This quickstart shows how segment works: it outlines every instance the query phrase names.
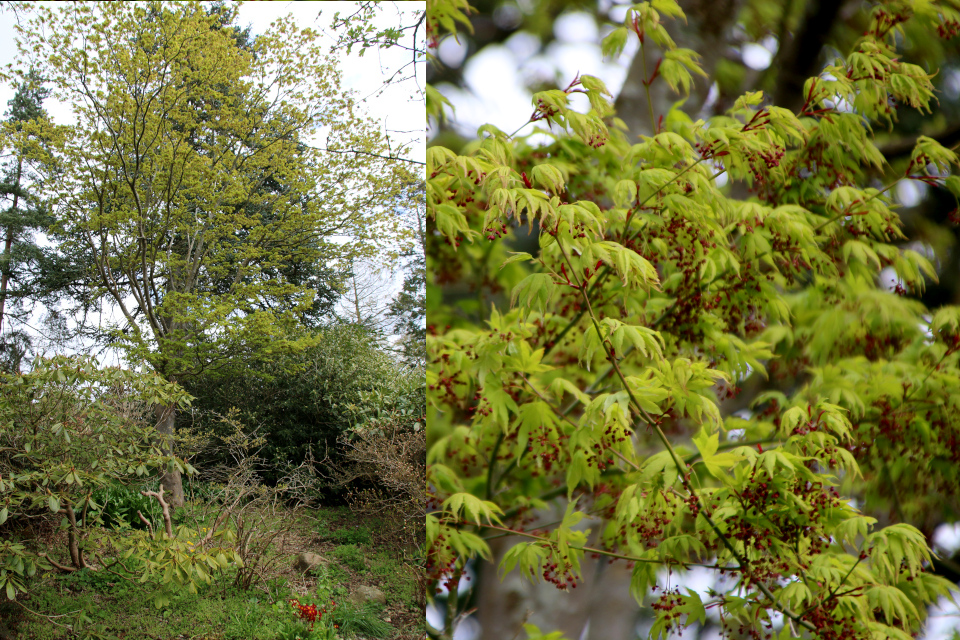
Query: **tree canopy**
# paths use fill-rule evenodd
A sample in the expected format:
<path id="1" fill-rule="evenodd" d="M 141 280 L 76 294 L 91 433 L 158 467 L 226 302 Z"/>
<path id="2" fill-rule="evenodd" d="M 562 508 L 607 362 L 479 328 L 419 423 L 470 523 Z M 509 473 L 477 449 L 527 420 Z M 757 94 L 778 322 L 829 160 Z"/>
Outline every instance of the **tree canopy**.
<path id="1" fill-rule="evenodd" d="M 392 191 L 389 171 L 370 161 L 312 151 L 307 144 L 310 136 L 326 131 L 329 144 L 377 144 L 377 134 L 352 113 L 351 99 L 339 90 L 339 73 L 313 42 L 317 34 L 280 20 L 274 32 L 254 39 L 248 52 L 198 4 L 78 6 L 64 18 L 45 9 L 24 28 L 22 47 L 26 55 L 34 55 L 59 98 L 73 105 L 78 123 L 61 128 L 57 174 L 47 184 L 57 216 L 62 250 L 88 265 L 92 300 L 104 296 L 123 314 L 117 339 L 166 376 L 188 376 L 231 356 L 261 348 L 276 338 L 276 326 L 311 305 L 314 291 L 281 275 L 282 268 L 293 259 L 320 263 L 369 248 L 390 221 L 370 214 Z M 356 240 L 343 246 L 329 240 L 336 233 Z"/>
<path id="2" fill-rule="evenodd" d="M 686 14 L 673 0 L 632 4 L 602 42 L 604 54 L 617 57 L 631 39 L 637 44 L 640 100 L 627 103 L 646 123 L 623 117 L 604 81 L 571 68 L 563 82 L 534 93 L 532 115 L 506 132 L 488 124 L 466 141 L 443 135 L 428 151 L 428 481 L 431 492 L 427 522 L 430 570 L 445 614 L 430 634 L 449 639 L 465 605 L 457 589 L 470 559 L 497 560 L 500 575 L 553 583 L 559 590 L 600 589 L 614 574 L 586 571 L 591 560 L 627 566 L 630 578 L 619 586 L 652 607 L 651 638 L 710 624 L 726 637 L 907 638 L 920 631 L 928 605 L 956 590 L 929 550 L 933 524 L 957 520 L 960 307 L 927 308 L 918 298 L 938 277 L 937 266 L 907 241 L 891 192 L 908 181 L 960 197 L 957 154 L 930 136 L 918 136 L 905 157 L 885 156 L 877 142 L 883 128 L 927 113 L 935 103 L 927 40 L 955 37 L 960 14 L 948 3 L 882 2 L 856 15 L 863 28 L 794 92 L 752 91 L 730 97 L 717 113 L 686 112 L 678 99 L 697 89 L 697 77 L 714 77 L 715 51 L 681 45 Z M 438 42 L 442 33 L 472 27 L 466 2 L 434 2 L 428 10 L 428 31 Z M 679 588 L 671 572 L 700 567 L 725 577 L 724 587 L 711 593 Z M 428 112 L 438 119 L 448 106 L 439 91 L 428 89 Z M 549 636 L 530 625 L 529 638 Z"/>
<path id="3" fill-rule="evenodd" d="M 349 93 L 343 91 L 335 61 L 322 52 L 316 31 L 298 28 L 290 17 L 276 21 L 271 31 L 251 40 L 231 27 L 235 9 L 206 10 L 198 3 L 152 3 L 142 4 L 77 5 L 64 12 L 43 7 L 19 30 L 22 58 L 47 79 L 56 97 L 71 106 L 77 122 L 59 127 L 43 185 L 55 219 L 53 230 L 60 252 L 81 268 L 85 303 L 116 311 L 117 320 L 109 329 L 110 338 L 136 363 L 144 362 L 171 381 L 242 363 L 247 356 L 300 349 L 305 345 L 288 339 L 297 323 L 316 311 L 315 298 L 320 285 L 339 286 L 330 267 L 395 244 L 402 233 L 386 209 L 399 187 L 392 165 L 377 156 L 330 152 L 339 149 L 378 151 L 386 143 L 376 126 L 358 113 Z M 173 433 L 172 414 L 167 411 L 162 430 Z M 323 148 L 311 146 L 315 138 L 324 139 Z M 318 276 L 335 278 L 332 283 L 320 283 Z"/>

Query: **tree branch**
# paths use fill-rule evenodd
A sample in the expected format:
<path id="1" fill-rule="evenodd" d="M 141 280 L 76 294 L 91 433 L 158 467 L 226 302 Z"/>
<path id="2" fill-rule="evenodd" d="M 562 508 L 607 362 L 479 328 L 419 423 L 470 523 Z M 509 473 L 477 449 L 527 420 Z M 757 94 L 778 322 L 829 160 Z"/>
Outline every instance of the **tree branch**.
<path id="1" fill-rule="evenodd" d="M 392 161 L 396 161 L 425 166 L 425 162 L 404 158 L 397 156 L 386 156 L 370 152 L 358 150 L 353 150 L 349 149 L 345 150 L 340 150 L 304 145 L 305 147 L 319 151 L 341 154 L 351 153 L 357 155 L 365 155 Z"/>
<path id="2" fill-rule="evenodd" d="M 148 497 L 155 497 L 161 506 L 165 529 L 168 536 L 173 537 L 171 517 L 168 503 L 165 500 L 163 496 L 164 492 L 164 488 L 160 485 L 158 492 L 148 491 L 142 491 L 141 494 Z"/>

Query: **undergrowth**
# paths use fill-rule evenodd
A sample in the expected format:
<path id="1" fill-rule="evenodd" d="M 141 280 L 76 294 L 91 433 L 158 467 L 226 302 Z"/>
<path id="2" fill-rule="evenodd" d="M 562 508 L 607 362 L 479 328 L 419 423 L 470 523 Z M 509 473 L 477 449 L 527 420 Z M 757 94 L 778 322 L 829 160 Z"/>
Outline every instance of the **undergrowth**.
<path id="1" fill-rule="evenodd" d="M 291 571 L 264 581 L 258 589 L 243 590 L 234 586 L 235 569 L 220 572 L 210 585 L 201 585 L 195 594 L 179 592 L 165 608 L 154 608 L 150 588 L 138 583 L 139 574 L 120 571 L 120 575 L 86 569 L 70 573 L 47 572 L 40 575 L 35 587 L 19 602 L 33 611 L 43 613 L 47 618 L 31 615 L 12 602 L 0 608 L 0 617 L 16 634 L 17 640 L 76 640 L 80 638 L 172 640 L 182 638 L 197 640 L 326 640 L 370 639 L 401 640 L 420 637 L 422 610 L 417 607 L 416 585 L 399 561 L 386 550 L 361 541 L 377 523 L 354 527 L 345 534 L 336 534 L 339 523 L 350 516 L 341 509 L 319 509 L 314 524 L 304 523 L 312 531 L 327 522 L 329 535 L 316 539 L 323 547 L 318 550 L 333 561 L 311 572 L 304 583 L 292 570 L 293 558 L 282 564 Z M 326 626 L 310 625 L 299 617 L 289 601 L 295 598 L 304 604 L 324 605 L 327 609 Z M 374 602 L 355 604 L 349 598 L 358 585 L 375 585 L 386 595 L 386 605 Z M 88 619 L 78 626 L 82 633 L 73 635 L 67 627 L 75 623 L 77 612 L 82 610 Z M 339 545 L 334 540 L 357 541 Z"/>

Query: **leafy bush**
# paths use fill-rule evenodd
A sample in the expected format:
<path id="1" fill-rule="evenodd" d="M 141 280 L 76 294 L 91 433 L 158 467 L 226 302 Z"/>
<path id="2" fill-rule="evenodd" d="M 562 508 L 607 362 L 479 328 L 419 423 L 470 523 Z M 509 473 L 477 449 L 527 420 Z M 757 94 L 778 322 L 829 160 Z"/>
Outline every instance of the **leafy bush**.
<path id="1" fill-rule="evenodd" d="M 154 482 L 147 484 L 129 486 L 115 482 L 97 489 L 92 495 L 92 500 L 100 506 L 99 513 L 103 526 L 112 526 L 129 527 L 137 529 L 147 529 L 147 524 L 142 521 L 138 514 L 142 514 L 154 527 L 160 527 L 162 520 L 162 511 L 160 505 L 155 499 L 142 495 L 141 490 L 147 490 L 156 491 L 158 483 Z"/>
<path id="2" fill-rule="evenodd" d="M 102 369 L 90 358 L 57 357 L 37 360 L 29 373 L 0 375 L 0 527 L 13 528 L 22 518 L 46 515 L 66 529 L 71 568 L 85 568 L 84 549 L 88 526 L 101 507 L 92 497 L 95 491 L 147 477 L 161 469 L 174 467 L 191 471 L 191 467 L 159 451 L 150 408 L 159 403 L 184 404 L 188 401 L 182 389 L 153 374 L 143 374 L 117 368 Z M 6 540 L 0 551 L 0 566 L 9 570 L 0 572 L 0 586 L 10 598 L 25 587 L 25 580 L 39 568 L 51 568 L 48 550 L 32 550 L 21 544 Z"/>
<path id="3" fill-rule="evenodd" d="M 378 347 L 378 336 L 365 327 L 352 325 L 336 325 L 320 329 L 306 337 L 313 345 L 295 356 L 282 357 L 269 361 L 250 361 L 247 375 L 222 378 L 211 375 L 187 382 L 187 390 L 195 397 L 193 417 L 199 428 L 217 432 L 221 427 L 216 416 L 225 415 L 233 408 L 239 409 L 239 419 L 246 424 L 260 424 L 266 443 L 261 453 L 267 467 L 263 477 L 275 483 L 287 467 L 295 467 L 304 461 L 310 449 L 317 458 L 339 459 L 337 440 L 351 427 L 376 415 L 379 410 L 415 412 L 413 408 L 419 406 L 417 417 L 422 417 L 423 396 L 417 397 L 410 371 Z M 343 489 L 331 488 L 324 497 L 334 499 L 343 494 Z"/>
<path id="4" fill-rule="evenodd" d="M 367 405 L 381 408 L 367 411 L 358 424 L 339 439 L 340 462 L 332 465 L 337 486 L 348 488 L 347 498 L 353 512 L 378 521 L 382 524 L 380 538 L 399 549 L 418 545 L 424 537 L 425 471 L 426 448 L 425 413 L 425 399 L 426 387 L 423 372 L 413 370 L 402 386 L 387 402 L 380 398 L 381 404 Z"/>

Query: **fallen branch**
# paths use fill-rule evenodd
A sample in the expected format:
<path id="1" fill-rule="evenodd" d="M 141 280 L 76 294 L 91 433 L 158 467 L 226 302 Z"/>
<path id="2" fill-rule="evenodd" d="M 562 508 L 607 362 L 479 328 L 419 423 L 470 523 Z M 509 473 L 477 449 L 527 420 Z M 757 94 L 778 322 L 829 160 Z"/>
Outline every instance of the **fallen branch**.
<path id="1" fill-rule="evenodd" d="M 41 552 L 42 553 L 38 553 L 39 556 L 44 558 L 52 565 L 56 568 L 68 572 L 74 572 L 78 570 L 76 567 L 61 565 L 46 554 Z"/>

